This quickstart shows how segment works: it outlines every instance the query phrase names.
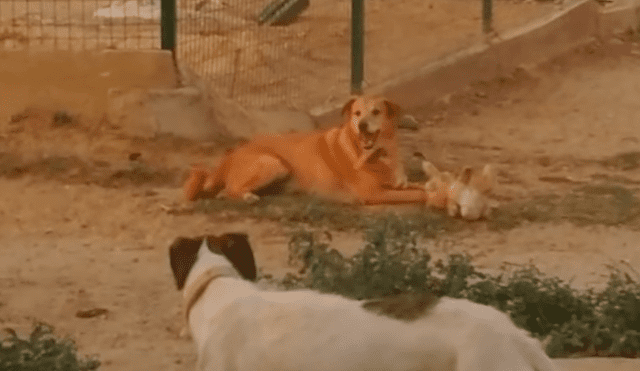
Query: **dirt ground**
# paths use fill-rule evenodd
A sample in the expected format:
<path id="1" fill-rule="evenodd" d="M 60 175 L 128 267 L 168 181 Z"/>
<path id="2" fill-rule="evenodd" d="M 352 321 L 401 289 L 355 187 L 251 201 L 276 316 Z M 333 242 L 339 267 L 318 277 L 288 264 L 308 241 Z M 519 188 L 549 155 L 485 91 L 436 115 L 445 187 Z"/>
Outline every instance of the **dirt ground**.
<path id="1" fill-rule="evenodd" d="M 166 211 L 183 204 L 179 186 L 191 161 L 215 161 L 222 149 L 215 143 L 198 144 L 169 138 L 147 141 L 127 137 L 104 122 L 80 122 L 59 112 L 52 124 L 53 111 L 2 112 L 13 116 L 11 122 L 0 122 L 0 327 L 28 328 L 33 319 L 48 322 L 61 334 L 75 338 L 81 354 L 99 354 L 103 370 L 192 370 L 195 357 L 190 339 L 179 336 L 182 324 L 180 294 L 174 287 L 168 263 L 167 245 L 177 236 L 247 230 L 251 235 L 258 263 L 264 272 L 281 278 L 287 271 L 287 230 L 277 223 L 252 220 L 222 223 L 205 214 L 176 215 Z M 421 123 L 417 131 L 401 130 L 401 142 L 405 157 L 418 149 L 440 167 L 454 170 L 465 164 L 495 163 L 499 170 L 499 184 L 494 196 L 504 205 L 540 194 L 562 194 L 579 184 L 597 184 L 606 181 L 622 185 L 638 195 L 640 168 L 634 165 L 625 170 L 595 162 L 623 152 L 638 151 L 640 136 L 640 99 L 640 50 L 636 42 L 613 39 L 584 49 L 536 69 L 519 71 L 510 79 L 477 84 L 462 92 L 443 98 L 442 104 L 421 112 L 411 112 Z M 545 274 L 561 277 L 579 287 L 599 286 L 606 282 L 607 263 L 637 274 L 630 267 L 640 267 L 640 235 L 638 219 L 621 225 L 580 226 L 569 223 L 527 223 L 507 231 L 490 231 L 482 220 L 463 231 L 420 242 L 437 257 L 455 251 L 468 250 L 477 266 L 492 272 L 506 263 L 535 263 Z M 333 233 L 333 247 L 349 255 L 361 247 L 361 236 L 356 233 Z M 78 317 L 78 311 L 105 308 L 105 314 L 90 318 Z"/>

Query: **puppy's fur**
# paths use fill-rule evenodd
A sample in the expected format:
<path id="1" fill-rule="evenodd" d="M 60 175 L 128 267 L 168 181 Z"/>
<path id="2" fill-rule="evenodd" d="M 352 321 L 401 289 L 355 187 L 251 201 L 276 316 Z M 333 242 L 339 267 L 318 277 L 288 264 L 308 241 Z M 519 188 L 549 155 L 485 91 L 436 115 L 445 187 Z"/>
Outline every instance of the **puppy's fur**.
<path id="1" fill-rule="evenodd" d="M 465 166 L 459 176 L 455 178 L 448 172 L 440 172 L 433 164 L 423 159 L 422 165 L 423 171 L 430 177 L 424 186 L 427 193 L 427 206 L 442 209 L 446 208 L 450 216 L 454 217 L 459 216 L 467 220 L 475 220 L 489 217 L 492 210 L 498 206 L 496 202 L 488 198 L 488 194 L 494 187 L 496 182 L 495 169 L 489 164 L 485 166 L 480 174 L 476 173 L 470 166 Z"/>
<path id="2" fill-rule="evenodd" d="M 252 253 L 246 235 L 229 234 L 218 237 L 180 238 L 173 243 L 170 249 L 170 260 L 178 288 L 185 289 L 186 314 L 198 355 L 197 370 L 273 371 L 340 370 L 348 371 L 371 370 L 416 371 L 422 370 L 451 371 L 456 370 L 456 351 L 450 343 L 433 331 L 425 331 L 418 327 L 365 310 L 360 302 L 334 295 L 322 294 L 307 290 L 288 292 L 264 292 L 244 278 L 252 279 L 256 276 Z"/>
<path id="3" fill-rule="evenodd" d="M 493 308 L 463 300 L 410 294 L 362 302 L 306 290 L 283 292 L 262 291 L 249 281 L 256 278 L 255 264 L 247 236 L 243 234 L 227 234 L 219 237 L 178 238 L 170 248 L 171 265 L 178 288 L 185 290 L 185 310 L 198 353 L 197 370 L 263 370 L 267 371 L 338 370 L 352 371 L 367 370 L 512 371 L 555 371 L 555 367 L 542 350 L 538 342 L 513 325 L 509 317 Z"/>

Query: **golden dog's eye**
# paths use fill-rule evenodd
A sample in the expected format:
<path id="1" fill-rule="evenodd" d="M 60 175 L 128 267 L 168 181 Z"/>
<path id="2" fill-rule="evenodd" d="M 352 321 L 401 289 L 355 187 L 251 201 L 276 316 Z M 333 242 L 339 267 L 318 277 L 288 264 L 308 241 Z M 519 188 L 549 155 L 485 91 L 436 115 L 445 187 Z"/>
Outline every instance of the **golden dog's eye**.
<path id="1" fill-rule="evenodd" d="M 355 115 L 358 116 L 362 115 L 361 114 L 361 111 L 357 110 L 356 112 L 355 110 Z"/>
<path id="2" fill-rule="evenodd" d="M 372 112 L 373 115 L 377 115 L 380 114 L 380 110 L 378 109 L 374 109 Z"/>

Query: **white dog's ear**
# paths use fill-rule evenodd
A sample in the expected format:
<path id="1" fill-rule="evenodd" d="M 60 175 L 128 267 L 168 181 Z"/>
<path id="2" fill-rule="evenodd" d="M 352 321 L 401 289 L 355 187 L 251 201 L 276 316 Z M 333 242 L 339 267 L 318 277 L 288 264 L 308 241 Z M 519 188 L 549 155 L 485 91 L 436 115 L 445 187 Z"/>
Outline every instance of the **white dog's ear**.
<path id="1" fill-rule="evenodd" d="M 203 241 L 204 237 L 194 238 L 177 237 L 170 246 L 169 251 L 170 259 L 170 263 L 178 291 L 181 290 L 184 286 L 187 277 L 197 259 L 197 255 Z"/>
<path id="2" fill-rule="evenodd" d="M 257 271 L 254 256 L 248 238 L 247 234 L 241 233 L 227 233 L 218 237 L 211 235 L 205 237 L 210 251 L 213 253 L 224 255 L 244 279 L 254 281 L 257 277 Z"/>

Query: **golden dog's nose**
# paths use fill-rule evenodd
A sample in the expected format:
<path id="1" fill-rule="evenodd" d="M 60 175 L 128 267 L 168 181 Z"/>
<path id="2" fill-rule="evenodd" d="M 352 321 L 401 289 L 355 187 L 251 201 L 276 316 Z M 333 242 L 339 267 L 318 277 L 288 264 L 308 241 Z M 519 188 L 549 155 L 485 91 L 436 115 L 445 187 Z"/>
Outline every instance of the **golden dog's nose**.
<path id="1" fill-rule="evenodd" d="M 368 123 L 365 121 L 358 123 L 358 128 L 360 132 L 368 132 Z"/>

